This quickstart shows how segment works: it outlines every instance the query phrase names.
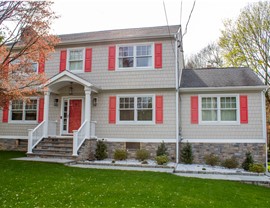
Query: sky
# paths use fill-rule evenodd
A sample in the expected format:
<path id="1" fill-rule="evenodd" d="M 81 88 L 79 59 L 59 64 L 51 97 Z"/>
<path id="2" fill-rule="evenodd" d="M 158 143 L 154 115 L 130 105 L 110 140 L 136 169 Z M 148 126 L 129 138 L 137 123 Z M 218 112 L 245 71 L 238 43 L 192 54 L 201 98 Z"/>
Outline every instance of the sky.
<path id="1" fill-rule="evenodd" d="M 62 34 L 97 31 L 116 29 L 144 27 L 167 25 L 163 2 L 165 3 L 166 11 L 169 25 L 181 24 L 184 32 L 194 0 L 107 0 L 55 0 L 52 9 L 61 17 L 52 24 L 52 30 L 54 34 Z M 198 52 L 209 43 L 219 40 L 220 32 L 223 27 L 223 21 L 229 18 L 236 19 L 240 12 L 248 3 L 257 2 L 257 0 L 196 0 L 196 4 L 187 28 L 187 32 L 183 39 L 184 47 L 184 52 L 187 56 Z M 182 13 L 181 10 L 181 3 L 182 5 Z"/>

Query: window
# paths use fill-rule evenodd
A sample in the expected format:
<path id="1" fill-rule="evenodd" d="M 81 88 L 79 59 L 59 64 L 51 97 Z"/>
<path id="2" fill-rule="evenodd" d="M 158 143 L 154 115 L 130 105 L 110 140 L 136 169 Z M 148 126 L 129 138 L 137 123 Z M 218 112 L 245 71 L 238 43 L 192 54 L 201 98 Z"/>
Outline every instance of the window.
<path id="1" fill-rule="evenodd" d="M 201 99 L 201 121 L 204 122 L 236 122 L 239 120 L 238 117 L 238 107 L 237 103 L 238 97 L 236 96 L 202 96 Z"/>
<path id="2" fill-rule="evenodd" d="M 83 68 L 84 50 L 82 49 L 70 49 L 69 52 L 68 56 L 68 60 L 69 70 L 72 71 L 79 71 L 83 70 Z"/>
<path id="3" fill-rule="evenodd" d="M 119 111 L 118 109 L 119 115 L 119 122 L 152 122 L 154 121 L 153 116 L 153 96 L 122 96 L 124 97 L 119 97 Z"/>
<path id="4" fill-rule="evenodd" d="M 27 102 L 25 102 L 20 100 L 14 101 L 12 101 L 11 108 L 11 120 L 14 121 L 36 121 L 37 119 L 37 99 L 31 99 Z"/>
<path id="5" fill-rule="evenodd" d="M 152 45 L 150 44 L 147 45 L 143 45 L 127 46 L 119 46 L 118 51 L 118 67 L 127 69 L 130 68 L 148 68 L 152 67 L 153 58 L 152 49 Z"/>
<path id="6" fill-rule="evenodd" d="M 31 70 L 34 72 L 38 73 L 38 63 L 35 62 L 31 64 Z"/>

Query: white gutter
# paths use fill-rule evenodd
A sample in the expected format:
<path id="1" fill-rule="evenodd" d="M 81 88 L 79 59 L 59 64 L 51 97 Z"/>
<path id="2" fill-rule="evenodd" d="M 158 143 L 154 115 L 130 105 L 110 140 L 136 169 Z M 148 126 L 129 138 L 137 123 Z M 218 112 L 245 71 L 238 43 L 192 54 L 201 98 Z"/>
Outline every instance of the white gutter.
<path id="1" fill-rule="evenodd" d="M 179 81 L 178 62 L 178 57 L 177 53 L 178 45 L 177 39 L 178 41 L 177 35 L 175 35 L 175 72 L 176 82 L 175 84 L 176 94 L 175 98 L 176 96 L 175 104 L 176 102 L 176 130 L 175 135 L 176 133 L 176 163 L 180 162 L 179 161 L 179 108 L 178 110 L 179 102 Z"/>
<path id="2" fill-rule="evenodd" d="M 254 90 L 255 91 L 259 90 L 263 90 L 269 87 L 265 85 L 260 85 L 262 86 L 245 86 L 223 87 L 204 87 L 186 88 L 182 88 L 181 87 L 180 92 L 198 92 L 209 91 L 213 92 L 220 91 L 246 91 L 246 90 L 250 91 Z"/>
<path id="3" fill-rule="evenodd" d="M 265 102 L 265 94 L 263 90 L 261 93 L 262 110 L 262 129 L 263 137 L 265 140 L 265 144 L 266 158 L 265 156 L 266 160 L 266 172 L 268 172 L 268 157 L 267 142 L 267 131 L 266 127 L 267 129 L 266 120 L 266 111 L 265 107 L 266 109 Z"/>

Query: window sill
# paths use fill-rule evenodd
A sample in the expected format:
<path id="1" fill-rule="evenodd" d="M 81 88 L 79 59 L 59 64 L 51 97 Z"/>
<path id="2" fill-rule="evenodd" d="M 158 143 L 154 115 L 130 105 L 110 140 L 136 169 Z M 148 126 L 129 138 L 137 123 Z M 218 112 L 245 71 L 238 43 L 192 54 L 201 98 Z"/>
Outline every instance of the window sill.
<path id="1" fill-rule="evenodd" d="M 80 73 L 84 73 L 84 70 L 67 70 L 70 72 L 75 74 Z"/>
<path id="2" fill-rule="evenodd" d="M 7 123 L 12 124 L 22 124 L 26 125 L 33 124 L 38 124 L 38 122 L 36 121 L 10 121 Z"/>
<path id="3" fill-rule="evenodd" d="M 223 126 L 236 125 L 240 125 L 240 122 L 238 121 L 229 121 L 227 122 L 221 121 L 205 122 L 201 121 L 200 120 L 199 125 L 203 125 L 210 126 L 210 125 L 217 126 Z"/>
<path id="4" fill-rule="evenodd" d="M 148 122 L 124 122 L 119 121 L 115 124 L 120 125 L 132 125 L 136 126 L 143 125 L 141 126 L 151 125 L 155 125 L 155 122 L 152 121 Z"/>
<path id="5" fill-rule="evenodd" d="M 143 67 L 141 68 L 117 68 L 116 71 L 124 71 L 128 72 L 133 71 L 152 71 L 156 69 L 152 67 Z"/>

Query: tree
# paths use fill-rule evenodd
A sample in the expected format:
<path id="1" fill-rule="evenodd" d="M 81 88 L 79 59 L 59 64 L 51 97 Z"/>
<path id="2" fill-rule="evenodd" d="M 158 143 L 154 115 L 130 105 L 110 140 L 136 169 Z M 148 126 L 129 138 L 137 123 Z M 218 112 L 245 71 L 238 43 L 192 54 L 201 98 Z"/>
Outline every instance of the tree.
<path id="1" fill-rule="evenodd" d="M 37 87 L 45 82 L 45 74 L 39 74 L 33 71 L 33 63 L 39 63 L 43 64 L 48 57 L 49 53 L 53 51 L 58 41 L 57 37 L 49 34 L 51 24 L 53 20 L 57 18 L 55 14 L 51 9 L 52 2 L 44 1 L 0 1 L 0 81 L 0 107 L 4 107 L 9 100 L 24 99 L 26 96 L 35 95 L 41 90 Z"/>
<path id="2" fill-rule="evenodd" d="M 219 41 L 219 44 L 222 49 L 225 59 L 227 65 L 236 67 L 245 66 L 249 67 L 254 70 L 259 77 L 263 80 L 265 84 L 269 85 L 270 83 L 269 77 L 270 57 L 270 1 L 262 1 L 247 5 L 241 12 L 237 19 L 235 21 L 231 20 L 224 21 L 224 30 L 221 30 L 222 34 Z M 266 97 L 268 101 L 270 101 L 268 93 L 266 93 Z"/>
<path id="3" fill-rule="evenodd" d="M 212 42 L 205 47 L 196 54 L 191 55 L 188 59 L 186 66 L 186 68 L 205 68 L 210 66 L 213 67 L 223 67 L 223 58 L 221 54 L 220 48 L 217 43 L 213 42 Z"/>

